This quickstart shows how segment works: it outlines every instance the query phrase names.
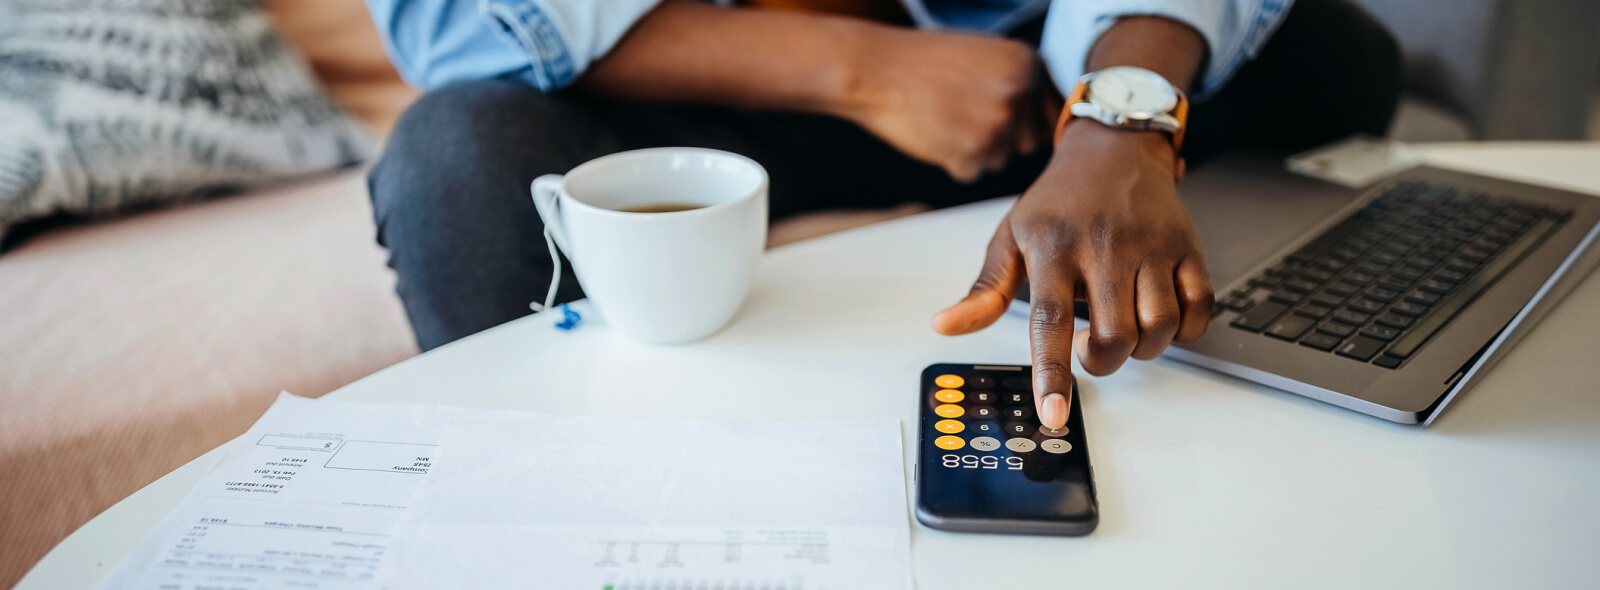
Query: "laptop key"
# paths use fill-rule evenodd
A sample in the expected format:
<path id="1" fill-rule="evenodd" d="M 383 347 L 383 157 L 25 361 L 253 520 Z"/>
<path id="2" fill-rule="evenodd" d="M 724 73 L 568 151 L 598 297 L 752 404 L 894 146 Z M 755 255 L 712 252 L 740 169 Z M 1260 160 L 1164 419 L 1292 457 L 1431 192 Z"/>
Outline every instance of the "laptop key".
<path id="1" fill-rule="evenodd" d="M 1324 289 L 1324 294 L 1332 295 L 1336 297 L 1347 298 L 1354 294 L 1357 290 L 1354 286 L 1344 283 L 1337 283 Z"/>
<path id="2" fill-rule="evenodd" d="M 1370 360 L 1387 343 L 1364 336 L 1356 336 L 1343 344 L 1335 351 L 1339 355 L 1360 360 L 1364 362 Z"/>
<path id="3" fill-rule="evenodd" d="M 1470 273 L 1476 269 L 1478 265 L 1476 263 L 1459 258 L 1457 258 L 1446 264 L 1445 270 L 1458 272 L 1464 274 Z"/>
<path id="4" fill-rule="evenodd" d="M 1338 306 L 1344 302 L 1346 298 L 1333 295 L 1325 292 L 1312 298 L 1311 303 L 1333 308 Z"/>
<path id="5" fill-rule="evenodd" d="M 1291 341 L 1298 339 L 1316 323 L 1315 319 L 1305 317 L 1297 315 L 1289 315 L 1280 320 L 1265 331 L 1267 335 Z"/>
<path id="6" fill-rule="evenodd" d="M 1366 285 L 1376 278 L 1375 275 L 1363 272 L 1358 269 L 1341 277 L 1341 281 L 1350 284 L 1360 286 Z"/>
<path id="7" fill-rule="evenodd" d="M 1236 291 L 1220 302 L 1220 307 L 1235 311 L 1242 311 L 1248 309 L 1253 301 L 1244 294 L 1238 291 Z"/>
<path id="8" fill-rule="evenodd" d="M 1384 368 L 1391 369 L 1397 368 L 1403 360 L 1386 354 L 1380 356 L 1373 361 L 1373 364 Z"/>
<path id="9" fill-rule="evenodd" d="M 1438 280 L 1427 280 L 1418 287 L 1422 291 L 1424 291 L 1442 295 L 1450 290 L 1454 285 Z"/>
<path id="10" fill-rule="evenodd" d="M 1421 315 L 1427 311 L 1429 306 L 1409 301 L 1404 301 L 1393 306 L 1390 311 L 1400 314 L 1416 317 Z"/>
<path id="11" fill-rule="evenodd" d="M 1382 309 L 1385 304 L 1368 299 L 1361 299 L 1349 304 L 1348 309 L 1361 313 L 1366 314 L 1376 313 Z"/>
<path id="12" fill-rule="evenodd" d="M 1283 279 L 1291 275 L 1297 270 L 1299 266 L 1291 263 L 1284 263 L 1269 269 L 1265 271 L 1266 276 Z"/>
<path id="13" fill-rule="evenodd" d="M 1460 244 L 1456 243 L 1452 244 L 1447 238 L 1436 242 L 1428 247 L 1423 253 L 1423 257 L 1432 260 L 1432 265 L 1436 265 L 1444 259 L 1449 257 Z"/>
<path id="14" fill-rule="evenodd" d="M 1331 279 L 1333 275 L 1327 271 L 1315 269 L 1311 269 L 1303 272 L 1301 276 L 1305 279 L 1319 284 Z"/>
<path id="15" fill-rule="evenodd" d="M 1333 310 L 1329 307 L 1313 303 L 1301 307 L 1295 311 L 1295 314 L 1310 318 L 1321 319 Z"/>
<path id="16" fill-rule="evenodd" d="M 1348 336 L 1354 332 L 1355 328 L 1349 325 L 1333 322 L 1325 322 L 1316 328 L 1317 332 L 1327 334 L 1341 339 Z"/>
<path id="17" fill-rule="evenodd" d="M 1379 324 L 1397 329 L 1403 329 L 1407 327 L 1415 321 L 1414 317 L 1394 312 L 1390 312 L 1379 316 L 1375 321 Z"/>
<path id="18" fill-rule="evenodd" d="M 1407 301 L 1415 302 L 1420 304 L 1432 306 L 1439 301 L 1441 295 L 1420 291 L 1413 293 L 1407 297 Z"/>
<path id="19" fill-rule="evenodd" d="M 1365 295 L 1366 299 L 1387 303 L 1392 301 L 1400 295 L 1400 291 L 1396 290 L 1379 287 L 1369 290 Z"/>
<path id="20" fill-rule="evenodd" d="M 1393 273 L 1391 278 L 1398 279 L 1409 282 L 1413 282 L 1423 277 L 1423 271 L 1409 267 L 1403 267 Z"/>
<path id="21" fill-rule="evenodd" d="M 1385 244 L 1380 250 L 1397 256 L 1403 256 L 1409 252 L 1413 245 L 1404 244 L 1396 241 L 1392 241 Z"/>
<path id="22" fill-rule="evenodd" d="M 1371 315 L 1364 313 L 1360 313 L 1349 310 L 1340 310 L 1333 314 L 1332 319 L 1338 322 L 1348 324 L 1355 326 L 1360 326 L 1370 319 Z"/>
<path id="23" fill-rule="evenodd" d="M 1252 331 L 1259 331 L 1279 316 L 1289 309 L 1289 305 L 1275 301 L 1268 301 L 1256 305 L 1246 312 L 1231 322 L 1232 326 Z"/>
<path id="24" fill-rule="evenodd" d="M 1293 304 L 1299 302 L 1304 296 L 1302 294 L 1286 290 L 1280 290 L 1272 294 L 1269 298 L 1272 301 L 1287 304 Z"/>
<path id="25" fill-rule="evenodd" d="M 1386 342 L 1391 341 L 1399 336 L 1400 330 L 1395 328 L 1378 325 L 1374 325 L 1368 327 L 1361 332 L 1362 336 L 1384 341 Z"/>
<path id="26" fill-rule="evenodd" d="M 1378 283 L 1379 287 L 1396 291 L 1403 291 L 1411 287 L 1412 281 L 1405 280 L 1392 276 L 1383 280 Z"/>
<path id="27" fill-rule="evenodd" d="M 1437 255 L 1430 253 L 1425 253 L 1422 255 L 1412 259 L 1406 265 L 1424 270 L 1433 268 L 1442 262 L 1445 257 L 1444 255 Z"/>
<path id="28" fill-rule="evenodd" d="M 1307 336 L 1300 340 L 1300 344 L 1320 350 L 1325 351 L 1329 351 L 1339 345 L 1341 338 L 1319 332 Z"/>

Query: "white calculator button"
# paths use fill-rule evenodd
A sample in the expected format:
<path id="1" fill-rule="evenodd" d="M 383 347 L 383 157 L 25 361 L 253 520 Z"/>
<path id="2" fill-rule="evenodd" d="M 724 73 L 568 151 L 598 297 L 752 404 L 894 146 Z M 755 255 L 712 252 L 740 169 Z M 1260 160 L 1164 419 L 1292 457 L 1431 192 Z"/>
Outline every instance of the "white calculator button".
<path id="1" fill-rule="evenodd" d="M 1018 453 L 1026 453 L 1034 450 L 1038 447 L 1032 440 L 1025 438 L 1012 438 L 1006 442 L 1006 447 L 1011 450 Z"/>
<path id="2" fill-rule="evenodd" d="M 1039 444 L 1041 449 L 1053 454 L 1065 454 L 1071 450 L 1071 444 L 1061 439 L 1048 439 Z"/>
<path id="3" fill-rule="evenodd" d="M 969 445 L 974 449 L 980 451 L 992 451 L 1001 448 L 1001 443 L 993 437 L 982 436 L 974 438 L 969 441 Z"/>

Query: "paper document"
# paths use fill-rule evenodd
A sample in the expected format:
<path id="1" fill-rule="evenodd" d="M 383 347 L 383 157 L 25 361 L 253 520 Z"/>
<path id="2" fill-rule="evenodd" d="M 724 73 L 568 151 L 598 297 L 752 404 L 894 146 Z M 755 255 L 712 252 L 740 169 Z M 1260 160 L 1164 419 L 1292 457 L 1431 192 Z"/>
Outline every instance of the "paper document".
<path id="1" fill-rule="evenodd" d="M 242 590 L 304 588 L 334 589 L 375 588 L 395 525 L 416 488 L 431 468 L 437 451 L 438 429 L 453 409 L 418 406 L 314 401 L 284 393 L 221 461 L 113 573 L 101 583 L 100 588 L 146 588 L 168 590 L 223 588 Z"/>
<path id="2" fill-rule="evenodd" d="M 421 487 L 397 533 L 395 589 L 496 588 L 800 590 L 911 589 L 908 520 L 899 429 L 896 421 L 760 422 L 662 421 L 508 413 L 485 422 L 452 424 L 443 431 L 444 461 Z"/>
<path id="3" fill-rule="evenodd" d="M 426 406 L 315 401 L 284 394 L 185 499 L 101 584 L 102 588 L 273 590 L 285 589 L 487 588 L 779 590 L 910 589 L 909 534 L 899 430 L 896 421 L 762 422 L 649 421 Z"/>
<path id="4" fill-rule="evenodd" d="M 1363 188 L 1417 165 L 1423 162 L 1421 154 L 1414 148 L 1403 143 L 1364 135 L 1357 135 L 1320 147 L 1288 157 L 1284 163 L 1289 171 L 1353 188 Z"/>

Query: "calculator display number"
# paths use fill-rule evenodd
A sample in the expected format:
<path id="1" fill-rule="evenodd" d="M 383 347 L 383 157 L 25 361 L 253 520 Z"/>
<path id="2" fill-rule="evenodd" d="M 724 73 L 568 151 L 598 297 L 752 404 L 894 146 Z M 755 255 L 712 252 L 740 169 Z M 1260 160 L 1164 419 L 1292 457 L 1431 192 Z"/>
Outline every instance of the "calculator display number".
<path id="1" fill-rule="evenodd" d="M 942 458 L 942 465 L 947 468 L 986 469 L 999 469 L 1002 461 L 1000 457 L 989 455 L 984 456 L 970 455 L 944 454 Z M 1022 457 L 1005 457 L 1003 462 L 1008 470 L 1023 470 L 1023 464 Z"/>

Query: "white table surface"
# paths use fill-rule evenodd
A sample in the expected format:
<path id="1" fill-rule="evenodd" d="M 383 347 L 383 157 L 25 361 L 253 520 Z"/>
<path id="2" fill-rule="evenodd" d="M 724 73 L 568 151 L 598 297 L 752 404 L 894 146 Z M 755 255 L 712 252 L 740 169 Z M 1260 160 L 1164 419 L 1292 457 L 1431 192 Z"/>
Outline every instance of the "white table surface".
<path id="1" fill-rule="evenodd" d="M 1109 378 L 1081 378 L 1087 434 L 1103 513 L 1099 530 L 1084 539 L 945 534 L 911 523 L 916 582 L 920 588 L 1103 588 L 1600 587 L 1600 279 L 1591 276 L 1430 430 L 1397 425 L 1166 360 L 1131 364 Z M 571 334 L 553 329 L 550 316 L 522 319 L 402 363 L 329 394 L 340 401 L 416 402 L 639 417 L 807 420 L 843 417 L 898 417 L 906 443 L 907 494 L 913 457 L 916 378 L 923 367 L 934 362 L 1028 363 L 1025 320 L 1009 316 L 982 333 L 958 338 L 937 337 L 929 327 L 929 316 L 966 292 L 1005 201 L 994 201 L 900 220 L 776 249 L 765 258 L 749 300 L 729 328 L 702 342 L 670 348 L 625 341 L 594 318 Z M 89 588 L 174 506 L 225 450 L 227 444 L 157 481 L 91 521 L 54 549 L 17 588 Z M 1600 144 L 1446 144 L 1423 147 L 1431 162 L 1600 194 Z"/>

